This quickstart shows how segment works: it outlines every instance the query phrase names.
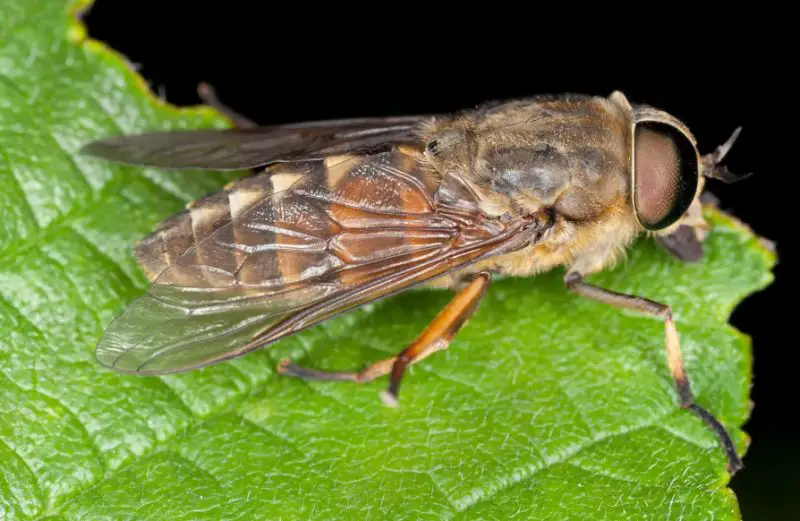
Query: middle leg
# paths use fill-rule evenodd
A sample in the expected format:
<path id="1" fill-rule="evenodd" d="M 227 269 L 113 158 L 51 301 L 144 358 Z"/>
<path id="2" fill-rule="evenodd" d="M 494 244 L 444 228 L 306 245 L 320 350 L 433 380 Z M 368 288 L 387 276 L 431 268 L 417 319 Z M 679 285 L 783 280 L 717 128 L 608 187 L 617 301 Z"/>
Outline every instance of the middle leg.
<path id="1" fill-rule="evenodd" d="M 480 272 L 472 277 L 466 286 L 460 290 L 413 342 L 396 356 L 376 362 L 359 372 L 322 371 L 298 366 L 286 360 L 282 361 L 277 369 L 279 373 L 309 380 L 348 381 L 359 383 L 369 382 L 381 376 L 390 374 L 390 383 L 387 390 L 380 395 L 387 405 L 396 406 L 400 383 L 407 367 L 435 353 L 448 347 L 452 339 L 475 312 L 490 283 L 491 275 L 487 272 Z"/>

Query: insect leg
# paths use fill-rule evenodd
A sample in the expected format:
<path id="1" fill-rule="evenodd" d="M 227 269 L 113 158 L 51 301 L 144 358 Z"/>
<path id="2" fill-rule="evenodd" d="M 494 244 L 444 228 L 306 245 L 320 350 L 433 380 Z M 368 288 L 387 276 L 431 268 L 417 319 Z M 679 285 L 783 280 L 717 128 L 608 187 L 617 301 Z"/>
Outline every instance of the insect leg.
<path id="1" fill-rule="evenodd" d="M 435 352 L 447 348 L 453 338 L 475 312 L 490 283 L 491 275 L 487 272 L 480 272 L 462 289 L 408 347 L 398 354 L 392 366 L 389 389 L 381 396 L 388 405 L 396 405 L 400 382 L 407 366 L 426 357 Z"/>
<path id="2" fill-rule="evenodd" d="M 710 227 L 703 215 L 703 195 L 695 199 L 685 214 L 681 218 L 679 226 L 668 234 L 660 233 L 656 235 L 656 241 L 676 258 L 687 263 L 696 262 L 702 259 L 704 252 L 703 244 Z"/>
<path id="3" fill-rule="evenodd" d="M 236 127 L 242 129 L 255 128 L 259 125 L 238 113 L 220 100 L 216 94 L 215 90 L 209 83 L 201 82 L 197 88 L 198 94 L 204 104 L 208 105 L 220 112 L 226 117 L 231 120 Z"/>
<path id="4" fill-rule="evenodd" d="M 396 357 L 391 357 L 372 364 L 363 370 L 358 372 L 334 371 L 328 371 L 312 369 L 296 365 L 287 360 L 282 360 L 278 367 L 278 373 L 296 377 L 307 380 L 328 381 L 349 381 L 357 383 L 366 383 L 389 373 Z"/>
<path id="5" fill-rule="evenodd" d="M 492 276 L 487 272 L 480 272 L 474 276 L 439 313 L 411 344 L 397 355 L 377 362 L 359 372 L 336 372 L 315 370 L 297 366 L 287 361 L 281 362 L 278 369 L 280 373 L 311 380 L 350 381 L 360 383 L 371 381 L 383 375 L 390 374 L 390 384 L 387 390 L 380 395 L 389 406 L 396 406 L 400 382 L 408 366 L 448 347 L 453 337 L 466 323 L 476 310 L 489 285 Z"/>
<path id="6" fill-rule="evenodd" d="M 640 312 L 663 319 L 665 326 L 665 346 L 668 363 L 682 407 L 691 411 L 706 423 L 717 435 L 728 460 L 728 471 L 733 475 L 743 467 L 730 436 L 722 424 L 709 412 L 694 402 L 694 397 L 685 370 L 680 349 L 677 330 L 674 323 L 670 306 L 641 297 L 616 292 L 602 288 L 583 282 L 583 276 L 576 272 L 569 272 L 564 279 L 569 290 L 581 296 L 614 306 Z"/>

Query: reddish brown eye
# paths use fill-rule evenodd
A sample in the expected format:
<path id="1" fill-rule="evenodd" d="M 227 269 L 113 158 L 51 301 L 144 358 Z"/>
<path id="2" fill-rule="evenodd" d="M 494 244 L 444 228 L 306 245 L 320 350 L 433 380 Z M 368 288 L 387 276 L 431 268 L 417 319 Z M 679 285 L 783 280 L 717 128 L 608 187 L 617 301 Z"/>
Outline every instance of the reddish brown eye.
<path id="1" fill-rule="evenodd" d="M 634 196 L 634 205 L 637 216 L 642 225 L 649 230 L 663 229 L 676 221 L 689 207 L 694 197 L 698 181 L 698 168 L 697 157 L 694 146 L 684 134 L 671 125 L 655 122 L 644 122 L 637 124 L 635 131 Z"/>

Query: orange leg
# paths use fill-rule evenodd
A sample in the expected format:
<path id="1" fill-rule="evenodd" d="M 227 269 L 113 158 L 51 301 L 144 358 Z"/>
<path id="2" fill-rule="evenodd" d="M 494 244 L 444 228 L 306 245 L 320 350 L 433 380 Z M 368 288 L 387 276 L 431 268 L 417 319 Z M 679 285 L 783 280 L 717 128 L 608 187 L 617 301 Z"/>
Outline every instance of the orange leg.
<path id="1" fill-rule="evenodd" d="M 568 288 L 576 294 L 617 307 L 629 309 L 660 318 L 665 322 L 665 344 L 667 360 L 680 402 L 680 406 L 691 411 L 706 423 L 715 433 L 719 439 L 728 461 L 728 469 L 730 473 L 734 474 L 743 467 L 730 436 L 722 424 L 709 412 L 694 402 L 694 397 L 685 370 L 679 343 L 678 334 L 672 316 L 672 312 L 669 306 L 640 297 L 615 292 L 583 282 L 582 277 L 579 273 L 572 272 L 567 275 L 565 282 Z"/>
<path id="2" fill-rule="evenodd" d="M 282 361 L 278 368 L 279 373 L 310 380 L 349 381 L 357 383 L 368 382 L 390 373 L 390 382 L 388 390 L 381 395 L 386 404 L 392 406 L 396 405 L 400 382 L 408 366 L 448 347 L 452 339 L 466 323 L 476 310 L 481 299 L 489 285 L 491 278 L 489 273 L 481 272 L 474 277 L 447 305 L 409 346 L 397 355 L 374 363 L 360 372 L 341 372 L 314 370 L 295 365 L 286 360 Z"/>

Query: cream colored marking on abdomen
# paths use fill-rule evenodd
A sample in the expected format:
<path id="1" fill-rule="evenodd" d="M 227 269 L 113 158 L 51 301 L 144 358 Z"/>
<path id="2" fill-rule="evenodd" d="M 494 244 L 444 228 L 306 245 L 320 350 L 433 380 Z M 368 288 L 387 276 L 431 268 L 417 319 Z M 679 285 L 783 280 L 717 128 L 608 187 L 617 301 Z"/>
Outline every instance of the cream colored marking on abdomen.
<path id="1" fill-rule="evenodd" d="M 245 211 L 269 194 L 266 190 L 262 191 L 254 190 L 242 189 L 231 191 L 228 195 L 231 217 L 234 220 Z"/>
<path id="2" fill-rule="evenodd" d="M 344 163 L 354 160 L 357 156 L 350 154 L 345 154 L 326 157 L 324 160 L 324 172 L 325 178 L 328 188 L 332 189 L 336 187 L 344 176 L 350 172 L 353 168 L 345 168 Z"/>
<path id="3" fill-rule="evenodd" d="M 207 235 L 211 225 L 217 221 L 222 214 L 228 209 L 223 206 L 218 204 L 208 204 L 206 205 L 195 205 L 189 209 L 192 227 L 195 239 L 195 244 L 198 244 Z"/>
<path id="4" fill-rule="evenodd" d="M 304 174 L 288 173 L 279 173 L 271 176 L 269 179 L 272 185 L 273 191 L 273 195 L 284 191 L 288 189 L 296 182 L 304 176 Z"/>

